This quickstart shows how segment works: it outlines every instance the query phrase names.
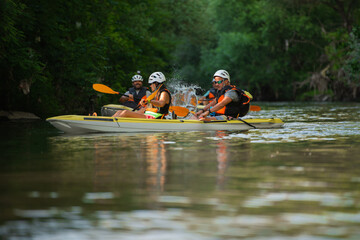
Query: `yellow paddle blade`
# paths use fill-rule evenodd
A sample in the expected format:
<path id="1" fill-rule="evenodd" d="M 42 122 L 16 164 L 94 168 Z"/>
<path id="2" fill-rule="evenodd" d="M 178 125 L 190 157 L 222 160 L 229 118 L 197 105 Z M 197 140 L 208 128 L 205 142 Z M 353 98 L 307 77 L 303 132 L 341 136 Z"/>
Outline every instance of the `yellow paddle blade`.
<path id="1" fill-rule="evenodd" d="M 146 102 L 153 99 L 156 95 L 157 93 L 160 89 L 163 84 L 161 84 L 156 91 L 154 91 L 151 95 L 146 98 Z"/>
<path id="2" fill-rule="evenodd" d="M 93 84 L 93 89 L 99 92 L 110 94 L 118 94 L 120 93 L 113 90 L 109 87 L 105 85 L 101 84 Z"/>
<path id="3" fill-rule="evenodd" d="M 250 105 L 250 111 L 260 111 L 261 109 L 261 107 L 259 106 L 254 105 Z"/>
<path id="4" fill-rule="evenodd" d="M 170 106 L 169 109 L 170 112 L 174 112 L 177 116 L 182 117 L 184 117 L 188 115 L 189 111 L 190 110 L 184 107 L 178 106 Z"/>

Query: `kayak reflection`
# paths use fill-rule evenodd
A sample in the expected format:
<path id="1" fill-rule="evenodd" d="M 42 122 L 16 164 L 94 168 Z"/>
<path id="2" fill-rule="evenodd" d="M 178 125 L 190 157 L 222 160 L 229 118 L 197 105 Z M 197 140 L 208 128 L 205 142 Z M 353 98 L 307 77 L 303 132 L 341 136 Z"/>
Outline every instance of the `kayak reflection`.
<path id="1" fill-rule="evenodd" d="M 226 134 L 224 131 L 217 131 L 216 133 L 216 137 L 219 138 L 218 142 L 215 144 L 217 145 L 216 152 L 217 159 L 218 165 L 217 164 L 218 169 L 217 180 L 217 188 L 220 189 L 224 189 L 225 179 L 225 174 L 227 170 L 228 166 L 228 153 L 227 142 L 222 138 L 226 136 Z"/>
<path id="2" fill-rule="evenodd" d="M 147 168 L 146 166 L 147 178 L 146 182 L 148 190 L 163 192 L 164 188 L 166 171 L 167 162 L 166 155 L 166 151 L 163 138 L 159 140 L 157 136 L 147 136 L 145 141 L 147 146 L 145 149 L 146 153 L 146 160 Z"/>

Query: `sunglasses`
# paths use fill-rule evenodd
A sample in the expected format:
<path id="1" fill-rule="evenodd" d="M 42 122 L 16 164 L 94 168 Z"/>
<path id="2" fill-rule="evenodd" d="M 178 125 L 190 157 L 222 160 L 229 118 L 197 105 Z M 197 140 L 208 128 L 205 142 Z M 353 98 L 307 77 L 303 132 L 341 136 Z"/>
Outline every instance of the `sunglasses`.
<path id="1" fill-rule="evenodd" d="M 220 84 L 226 80 L 224 80 L 215 81 L 215 79 L 214 79 L 213 78 L 213 83 L 216 84 Z"/>

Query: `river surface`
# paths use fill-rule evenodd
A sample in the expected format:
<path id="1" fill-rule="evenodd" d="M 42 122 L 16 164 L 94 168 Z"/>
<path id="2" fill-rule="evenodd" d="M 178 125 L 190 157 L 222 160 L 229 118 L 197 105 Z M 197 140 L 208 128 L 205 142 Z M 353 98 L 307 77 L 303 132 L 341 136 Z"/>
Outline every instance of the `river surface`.
<path id="1" fill-rule="evenodd" d="M 182 239 L 207 240 L 224 239 L 291 240 L 360 239 L 360 103 L 256 103 L 263 108 L 260 112 L 251 112 L 248 117 L 279 117 L 285 121 L 284 127 L 279 129 L 254 129 L 243 132 L 189 132 L 173 133 L 64 135 L 45 121 L 0 122 L 1 137 L 0 144 L 0 239 L 20 239 L 55 240 L 72 239 L 80 240 L 95 239 L 155 240 Z"/>

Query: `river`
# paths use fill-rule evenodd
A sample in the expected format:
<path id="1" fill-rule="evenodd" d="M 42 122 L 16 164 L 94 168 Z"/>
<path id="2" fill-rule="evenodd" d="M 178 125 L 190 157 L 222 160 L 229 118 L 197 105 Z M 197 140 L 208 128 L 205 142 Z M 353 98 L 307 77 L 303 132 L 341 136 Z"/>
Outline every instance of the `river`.
<path id="1" fill-rule="evenodd" d="M 75 239 L 79 240 L 92 239 L 142 239 L 182 239 L 206 240 L 225 239 L 285 239 L 323 240 L 328 239 L 360 239 L 360 103 L 267 103 L 256 103 L 263 108 L 260 112 L 252 112 L 248 117 L 280 117 L 286 124 L 280 129 L 254 129 L 243 132 L 187 132 L 175 133 L 64 135 L 45 121 L 0 122 L 1 137 L 0 186 L 0 239 Z"/>

